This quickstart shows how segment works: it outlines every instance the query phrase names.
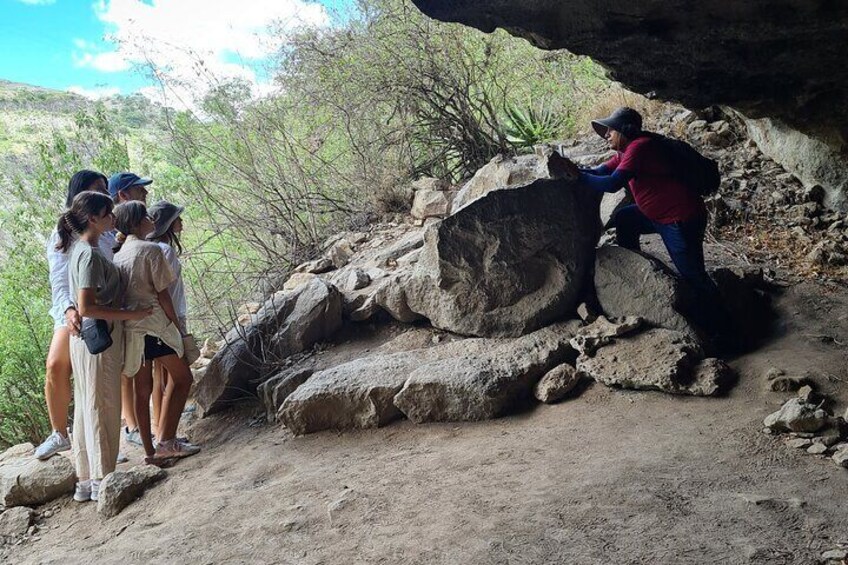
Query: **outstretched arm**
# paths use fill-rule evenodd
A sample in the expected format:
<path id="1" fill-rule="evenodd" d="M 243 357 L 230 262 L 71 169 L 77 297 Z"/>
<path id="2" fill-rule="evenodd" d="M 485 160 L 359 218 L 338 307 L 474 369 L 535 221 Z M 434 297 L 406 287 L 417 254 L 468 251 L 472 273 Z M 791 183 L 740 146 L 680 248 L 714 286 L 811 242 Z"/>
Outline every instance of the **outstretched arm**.
<path id="1" fill-rule="evenodd" d="M 627 185 L 628 181 L 635 177 L 631 172 L 616 169 L 612 174 L 604 175 L 599 175 L 583 172 L 579 174 L 579 181 L 586 186 L 599 192 L 614 193 Z"/>

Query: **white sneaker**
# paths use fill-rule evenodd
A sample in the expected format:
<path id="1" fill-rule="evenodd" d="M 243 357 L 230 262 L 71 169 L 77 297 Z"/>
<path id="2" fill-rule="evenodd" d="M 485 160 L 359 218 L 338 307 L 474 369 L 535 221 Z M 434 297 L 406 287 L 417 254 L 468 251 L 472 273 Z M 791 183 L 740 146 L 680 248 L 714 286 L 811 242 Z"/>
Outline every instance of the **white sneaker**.
<path id="1" fill-rule="evenodd" d="M 91 480 L 90 493 L 90 501 L 98 501 L 99 497 L 99 490 L 101 482 L 100 480 Z"/>
<path id="2" fill-rule="evenodd" d="M 154 457 L 158 459 L 177 458 L 187 457 L 199 453 L 202 448 L 189 443 L 183 443 L 176 439 L 173 439 L 168 441 L 158 443 Z"/>
<path id="3" fill-rule="evenodd" d="M 73 499 L 78 502 L 86 502 L 92 500 L 91 495 L 92 494 L 91 487 L 92 480 L 87 480 L 85 481 L 77 482 L 75 488 Z"/>
<path id="4" fill-rule="evenodd" d="M 140 436 L 140 432 L 138 428 L 131 430 L 127 427 L 124 427 L 124 437 L 127 442 L 134 445 L 139 446 L 143 446 L 143 444 Z"/>
<path id="5" fill-rule="evenodd" d="M 66 451 L 71 448 L 70 440 L 57 431 L 53 431 L 51 435 L 47 437 L 43 443 L 39 445 L 35 452 L 36 459 L 45 460 L 60 452 Z"/>

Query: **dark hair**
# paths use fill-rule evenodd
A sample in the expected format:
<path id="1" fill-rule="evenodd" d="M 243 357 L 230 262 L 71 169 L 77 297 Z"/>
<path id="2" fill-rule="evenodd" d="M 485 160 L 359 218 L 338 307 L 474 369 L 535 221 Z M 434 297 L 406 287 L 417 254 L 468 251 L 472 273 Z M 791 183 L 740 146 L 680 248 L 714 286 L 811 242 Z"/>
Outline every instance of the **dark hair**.
<path id="1" fill-rule="evenodd" d="M 176 250 L 177 255 L 182 255 L 183 250 L 179 236 L 175 231 L 174 233 L 173 225 L 176 219 L 161 236 L 153 239 L 153 241 L 166 243 Z"/>
<path id="2" fill-rule="evenodd" d="M 68 209 L 60 217 L 57 224 L 57 230 L 60 240 L 55 249 L 63 252 L 67 252 L 74 234 L 82 234 L 88 227 L 90 216 L 97 216 L 102 214 L 104 210 L 111 212 L 113 208 L 112 200 L 108 195 L 94 191 L 84 191 L 76 195 Z"/>
<path id="3" fill-rule="evenodd" d="M 66 208 L 70 208 L 75 197 L 82 192 L 90 189 L 91 185 L 101 178 L 108 187 L 108 179 L 104 174 L 90 170 L 80 170 L 73 175 L 69 182 L 66 203 Z"/>
<path id="4" fill-rule="evenodd" d="M 132 233 L 148 215 L 146 207 L 141 201 L 130 201 L 120 204 L 115 207 L 116 227 L 119 233 L 117 237 L 117 244 L 114 248 L 115 254 L 120 250 L 128 235 Z"/>

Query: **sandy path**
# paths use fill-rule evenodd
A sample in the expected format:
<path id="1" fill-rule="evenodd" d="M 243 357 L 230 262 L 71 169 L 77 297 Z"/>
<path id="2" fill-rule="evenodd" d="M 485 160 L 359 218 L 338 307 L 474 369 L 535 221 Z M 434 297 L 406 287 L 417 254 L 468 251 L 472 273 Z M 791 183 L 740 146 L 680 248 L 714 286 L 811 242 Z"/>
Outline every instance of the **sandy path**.
<path id="1" fill-rule="evenodd" d="M 840 542 L 848 542 L 848 472 L 830 461 L 784 446 L 782 440 L 761 433 L 761 419 L 791 394 L 764 392 L 762 373 L 772 364 L 792 372 L 809 371 L 836 399 L 841 414 L 848 398 L 845 348 L 821 336 L 848 339 L 848 291 L 803 284 L 787 291 L 779 301 L 786 323 L 781 334 L 756 352 L 732 361 L 742 378 L 728 398 L 702 399 L 613 390 L 594 384 L 573 400 L 500 420 L 473 424 L 420 425 L 400 422 L 378 430 L 297 438 L 274 426 L 249 427 L 251 407 L 200 422 L 193 432 L 205 442 L 205 452 L 169 470 L 169 478 L 112 520 L 100 520 L 92 504 L 78 505 L 66 498 L 37 541 L 6 550 L 5 559 L 15 563 L 237 563 L 344 564 L 367 563 L 452 564 L 633 563 L 652 564 L 809 564 Z"/>

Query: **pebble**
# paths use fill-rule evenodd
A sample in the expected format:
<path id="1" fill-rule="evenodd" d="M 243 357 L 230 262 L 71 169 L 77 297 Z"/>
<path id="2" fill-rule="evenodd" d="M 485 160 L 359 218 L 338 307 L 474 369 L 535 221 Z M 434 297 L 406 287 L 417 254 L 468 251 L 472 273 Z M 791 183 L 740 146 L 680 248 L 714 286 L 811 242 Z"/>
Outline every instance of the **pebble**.
<path id="1" fill-rule="evenodd" d="M 807 449 L 807 453 L 815 455 L 818 455 L 826 453 L 828 449 L 828 447 L 822 443 L 814 443 Z"/>
<path id="2" fill-rule="evenodd" d="M 843 467 L 848 468 L 848 449 L 841 449 L 835 453 L 832 457 L 833 461 L 839 465 Z"/>
<path id="3" fill-rule="evenodd" d="M 792 439 L 786 442 L 788 446 L 799 449 L 808 447 L 812 444 L 812 440 L 807 438 L 795 438 L 797 439 Z"/>
<path id="4" fill-rule="evenodd" d="M 835 549 L 822 553 L 822 558 L 826 560 L 844 560 L 848 555 L 848 550 L 840 549 Z"/>

